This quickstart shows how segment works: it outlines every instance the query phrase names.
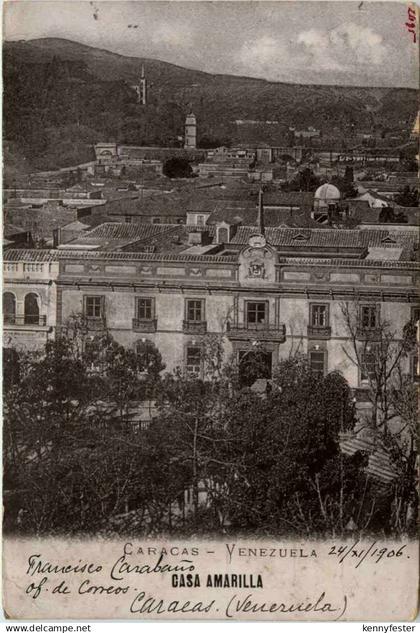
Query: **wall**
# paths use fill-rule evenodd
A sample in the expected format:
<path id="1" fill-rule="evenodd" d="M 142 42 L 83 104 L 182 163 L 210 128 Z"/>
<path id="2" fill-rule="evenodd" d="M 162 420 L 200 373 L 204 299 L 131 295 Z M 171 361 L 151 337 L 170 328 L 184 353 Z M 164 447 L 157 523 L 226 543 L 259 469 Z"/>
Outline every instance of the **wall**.
<path id="1" fill-rule="evenodd" d="M 41 313 L 47 315 L 47 327 L 43 330 L 30 326 L 28 335 L 21 327 L 7 326 L 6 345 L 14 344 L 13 339 L 20 339 L 25 346 L 35 347 L 53 333 L 56 315 L 59 324 L 65 322 L 71 314 L 83 312 L 83 295 L 105 295 L 107 326 L 116 340 L 128 347 L 143 338 L 155 340 L 169 371 L 183 364 L 185 345 L 200 342 L 200 334 L 184 333 L 185 301 L 189 298 L 204 299 L 207 333 L 225 333 L 226 318 L 241 331 L 224 338 L 226 353 L 246 347 L 259 335 L 245 328 L 244 310 L 245 300 L 269 301 L 269 325 L 272 330 L 267 339 L 274 356 L 274 361 L 299 351 L 305 354 L 316 345 L 327 353 L 329 371 L 336 369 L 342 372 L 353 388 L 359 386 L 358 370 L 343 350 L 352 351 L 341 307 L 343 301 L 380 304 L 382 322 L 389 322 L 394 330 L 401 334 L 404 326 L 410 319 L 412 306 L 419 305 L 417 288 L 419 265 L 414 262 L 342 262 L 338 260 L 288 259 L 273 264 L 270 257 L 265 257 L 266 276 L 248 279 L 249 258 L 244 257 L 245 250 L 238 259 L 218 256 L 142 255 L 131 253 L 59 253 L 60 261 L 5 261 L 5 289 L 15 292 L 19 307 L 26 292 L 35 291 L 40 295 Z M 157 332 L 134 331 L 135 299 L 142 296 L 155 298 Z M 329 304 L 331 337 L 308 337 L 310 303 Z M 39 260 L 47 251 L 29 251 Z M 274 275 L 267 269 L 274 265 Z M 285 341 L 282 333 L 285 324 Z M 21 251 L 14 251 L 16 258 Z M 59 285 L 56 296 L 56 280 Z M 262 247 L 263 256 L 267 248 Z"/>
<path id="2" fill-rule="evenodd" d="M 185 302 L 188 298 L 201 299 L 205 300 L 205 317 L 207 324 L 207 333 L 220 333 L 224 328 L 224 321 L 233 304 L 233 297 L 225 293 L 209 295 L 204 289 L 195 291 L 189 290 L 182 293 L 177 291 L 159 292 L 154 289 L 135 290 L 129 289 L 110 291 L 104 287 L 98 287 L 78 289 L 74 287 L 62 287 L 60 291 L 61 299 L 61 322 L 64 323 L 73 314 L 83 313 L 83 297 L 89 295 L 105 295 L 106 325 L 116 340 L 121 344 L 128 347 L 134 347 L 135 343 L 143 338 L 153 340 L 161 353 L 168 370 L 173 370 L 178 365 L 182 366 L 184 355 L 184 346 L 194 340 L 199 341 L 201 336 L 183 333 L 183 321 L 185 317 Z M 155 313 L 158 331 L 154 333 L 134 331 L 132 321 L 136 314 L 136 297 L 151 297 L 155 298 Z M 226 349 L 230 350 L 229 342 L 225 341 Z"/>

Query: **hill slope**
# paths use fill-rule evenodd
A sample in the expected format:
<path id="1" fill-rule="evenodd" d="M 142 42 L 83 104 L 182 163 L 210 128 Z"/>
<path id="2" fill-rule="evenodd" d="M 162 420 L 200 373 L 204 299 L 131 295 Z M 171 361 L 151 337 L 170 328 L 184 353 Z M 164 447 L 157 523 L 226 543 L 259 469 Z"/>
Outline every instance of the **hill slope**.
<path id="1" fill-rule="evenodd" d="M 91 157 L 89 145 L 97 140 L 109 140 L 140 144 L 175 144 L 177 135 L 182 135 L 185 114 L 191 106 L 198 118 L 199 139 L 226 142 L 252 141 L 284 143 L 288 126 L 304 127 L 310 125 L 321 127 L 324 133 L 366 128 L 375 125 L 391 128 L 409 129 L 416 113 L 417 92 L 409 89 L 367 88 L 284 84 L 246 77 L 210 74 L 177 66 L 157 60 L 128 57 L 59 38 L 47 38 L 21 42 L 5 42 L 4 47 L 5 138 L 16 143 L 22 153 L 40 169 L 87 160 Z M 137 80 L 141 63 L 145 64 L 148 86 L 148 106 L 137 105 L 135 93 L 129 86 Z M 278 125 L 235 125 L 235 120 L 279 121 Z"/>

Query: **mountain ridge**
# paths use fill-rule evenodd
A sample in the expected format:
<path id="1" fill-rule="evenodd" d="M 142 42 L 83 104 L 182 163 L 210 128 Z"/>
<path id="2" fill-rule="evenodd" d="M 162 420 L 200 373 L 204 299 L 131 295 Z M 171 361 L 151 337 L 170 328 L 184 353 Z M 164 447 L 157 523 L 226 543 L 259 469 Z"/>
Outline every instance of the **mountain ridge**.
<path id="1" fill-rule="evenodd" d="M 353 84 L 349 85 L 343 84 L 311 83 L 303 82 L 277 81 L 249 75 L 241 75 L 225 73 L 214 73 L 191 67 L 184 66 L 156 58 L 138 56 L 126 55 L 100 47 L 97 47 L 65 38 L 51 37 L 46 37 L 42 38 L 35 38 L 27 40 L 5 40 L 3 46 L 7 48 L 9 46 L 26 44 L 38 46 L 49 43 L 63 43 L 70 44 L 89 51 L 95 51 L 119 58 L 125 61 L 135 62 L 139 64 L 144 63 L 157 63 L 171 67 L 204 75 L 211 77 L 247 80 L 282 86 L 299 86 L 335 88 L 344 88 L 363 90 L 405 90 L 415 92 L 419 92 L 414 88 L 403 86 L 365 86 Z"/>
<path id="2" fill-rule="evenodd" d="M 92 157 L 92 144 L 99 141 L 110 141 L 126 144 L 176 146 L 183 133 L 186 113 L 192 108 L 198 121 L 198 140 L 202 147 L 243 143 L 287 144 L 290 126 L 301 130 L 311 125 L 319 129 L 337 145 L 354 132 L 394 130 L 408 136 L 417 112 L 417 91 L 410 88 L 336 86 L 274 82 L 261 78 L 206 73 L 150 58 L 126 57 L 121 54 L 60 38 L 41 38 L 36 40 L 5 42 L 3 47 L 5 136 L 28 163 L 39 169 L 49 169 L 89 161 Z M 138 77 L 141 63 L 145 64 L 148 89 L 147 107 L 138 104 L 132 85 Z"/>

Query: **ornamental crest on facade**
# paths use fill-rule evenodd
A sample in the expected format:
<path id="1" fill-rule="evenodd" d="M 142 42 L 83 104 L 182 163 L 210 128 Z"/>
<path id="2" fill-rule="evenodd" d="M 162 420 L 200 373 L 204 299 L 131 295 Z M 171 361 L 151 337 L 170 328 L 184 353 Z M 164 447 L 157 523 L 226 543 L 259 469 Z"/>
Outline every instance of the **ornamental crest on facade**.
<path id="1" fill-rule="evenodd" d="M 265 276 L 265 267 L 263 263 L 259 261 L 254 261 L 250 263 L 248 270 L 248 277 L 254 278 L 258 278 L 263 279 Z"/>

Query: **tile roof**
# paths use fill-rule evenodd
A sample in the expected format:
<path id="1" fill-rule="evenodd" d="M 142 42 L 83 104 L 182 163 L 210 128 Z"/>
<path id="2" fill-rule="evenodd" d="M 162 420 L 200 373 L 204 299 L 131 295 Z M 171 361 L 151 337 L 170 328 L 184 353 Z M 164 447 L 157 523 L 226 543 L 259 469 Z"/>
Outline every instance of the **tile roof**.
<path id="1" fill-rule="evenodd" d="M 379 200 L 387 202 L 391 204 L 392 204 L 392 199 L 390 196 L 386 196 L 378 193 L 378 192 L 371 189 L 368 189 L 366 193 L 370 194 L 373 197 Z"/>
<path id="2" fill-rule="evenodd" d="M 5 223 L 3 229 L 3 234 L 6 238 L 7 237 L 19 234 L 24 234 L 28 232 L 26 229 L 10 223 Z"/>
<path id="3" fill-rule="evenodd" d="M 82 222 L 78 220 L 74 221 L 62 226 L 61 229 L 64 231 L 84 231 L 90 228 L 91 228 L 91 226 Z"/>
<path id="4" fill-rule="evenodd" d="M 264 208 L 264 223 L 266 227 L 279 227 L 283 225 L 287 227 L 319 227 L 320 225 L 311 218 L 310 215 L 304 212 L 274 209 L 268 209 Z M 225 207 L 221 209 L 216 209 L 207 220 L 207 224 L 211 225 L 221 221 L 225 221 L 232 224 L 241 224 L 245 226 L 256 226 L 258 211 L 255 205 L 245 208 L 231 208 Z"/>
<path id="5" fill-rule="evenodd" d="M 141 198 L 138 193 L 133 196 L 122 197 L 110 200 L 101 206 L 101 211 L 109 215 L 126 215 L 149 216 L 157 215 L 166 216 L 181 216 L 185 215 L 186 211 L 185 199 L 178 195 L 172 194 L 162 194 L 148 195 Z"/>
<path id="6" fill-rule="evenodd" d="M 354 434 L 347 437 L 343 436 L 340 440 L 340 447 L 343 453 L 352 456 L 358 451 L 364 452 L 368 454 L 368 463 L 365 469 L 366 473 L 372 476 L 385 484 L 390 484 L 398 475 L 396 468 L 389 453 L 385 448 L 379 445 L 370 439 L 364 438 Z"/>
<path id="7" fill-rule="evenodd" d="M 191 255 L 179 253 L 169 253 L 165 254 L 157 253 L 119 252 L 75 250 L 63 250 L 11 249 L 4 252 L 4 262 L 16 262 L 20 261 L 31 262 L 53 262 L 59 260 L 74 260 L 137 261 L 150 261 L 166 263 L 173 262 L 185 262 L 238 264 L 238 255 Z M 302 266 L 316 266 L 352 268 L 375 268 L 406 270 L 420 271 L 420 261 L 386 261 L 353 259 L 306 257 L 279 257 L 279 265 Z"/>
<path id="8" fill-rule="evenodd" d="M 95 251 L 73 250 L 62 250 L 57 253 L 57 258 L 61 260 L 71 259 L 74 260 L 99 259 L 115 261 L 150 261 L 166 263 L 172 262 L 223 263 L 238 263 L 237 255 L 227 256 L 219 255 L 196 255 L 177 253 L 150 253 L 128 252 Z"/>
<path id="9" fill-rule="evenodd" d="M 266 227 L 266 236 L 268 243 L 274 246 L 297 246 L 301 244 L 308 248 L 315 247 L 354 248 L 385 247 L 389 245 L 393 247 L 407 247 L 414 248 L 419 240 L 418 235 L 412 232 L 395 231 L 376 229 L 356 230 L 350 229 L 310 228 L 299 227 L 293 228 Z M 236 244 L 247 244 L 250 236 L 255 232 L 255 226 L 240 226 L 231 243 Z"/>
<path id="10" fill-rule="evenodd" d="M 116 250 L 143 243 L 154 244 L 169 237 L 186 238 L 186 230 L 184 225 L 176 224 L 160 224 L 128 223 L 108 222 L 100 225 L 88 232 L 83 233 L 66 244 L 60 246 L 61 249 L 66 248 L 72 249 L 84 248 L 102 250 Z"/>
<path id="11" fill-rule="evenodd" d="M 359 237 L 359 232 L 352 230 L 344 230 L 302 228 L 280 228 L 266 227 L 266 236 L 268 243 L 274 246 L 295 246 L 304 245 L 308 248 L 315 247 L 332 247 L 337 248 L 362 247 Z M 247 244 L 250 236 L 255 232 L 255 227 L 244 226 L 239 228 L 231 243 L 238 244 Z"/>
<path id="12" fill-rule="evenodd" d="M 140 240 L 147 239 L 155 235 L 164 233 L 178 229 L 180 225 L 174 224 L 160 224 L 107 222 L 99 225 L 84 235 L 87 237 L 95 239 L 131 239 Z"/>
<path id="13" fill-rule="evenodd" d="M 57 261 L 59 256 L 58 251 L 42 249 L 10 249 L 5 252 L 3 258 L 5 262 L 16 262 L 20 261 L 33 262 L 50 262 Z"/>
<path id="14" fill-rule="evenodd" d="M 388 260 L 397 261 L 401 259 L 403 254 L 404 249 L 400 247 L 399 248 L 385 247 L 370 247 L 368 255 L 367 254 L 366 259 L 370 260 L 371 259 L 378 261 L 379 260 Z"/>
<path id="15" fill-rule="evenodd" d="M 272 192 L 268 192 L 264 193 L 263 200 L 265 206 L 292 206 L 311 207 L 314 199 L 314 192 L 309 192 L 291 191 L 289 192 L 276 191 Z"/>
<path id="16" fill-rule="evenodd" d="M 396 247 L 401 246 L 405 247 L 410 246 L 412 247 L 419 242 L 419 237 L 416 232 L 394 231 L 390 230 L 380 229 L 365 229 L 358 231 L 362 245 L 368 247 L 383 247 L 387 246 Z"/>

